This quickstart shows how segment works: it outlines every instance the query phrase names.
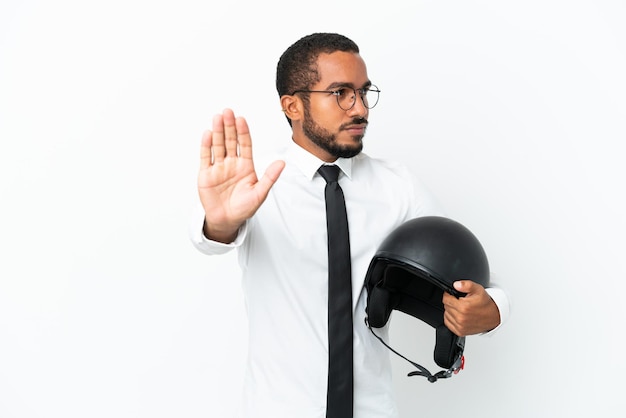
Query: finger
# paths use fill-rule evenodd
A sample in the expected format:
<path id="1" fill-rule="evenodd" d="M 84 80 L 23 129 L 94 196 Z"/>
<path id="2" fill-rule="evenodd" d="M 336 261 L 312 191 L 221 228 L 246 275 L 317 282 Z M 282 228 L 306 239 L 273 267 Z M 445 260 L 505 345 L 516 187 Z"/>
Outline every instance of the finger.
<path id="1" fill-rule="evenodd" d="M 267 178 L 272 184 L 275 183 L 285 166 L 285 162 L 281 160 L 276 160 L 278 161 L 273 162 L 266 170 L 263 177 L 267 177 Z"/>
<path id="2" fill-rule="evenodd" d="M 468 294 L 477 292 L 480 289 L 477 287 L 482 287 L 477 283 L 470 280 L 461 280 L 453 283 L 454 288 L 458 291 L 464 293 Z"/>
<path id="3" fill-rule="evenodd" d="M 449 304 L 444 306 L 444 324 L 452 331 L 459 336 L 459 332 L 462 332 L 463 322 L 462 324 L 463 318 L 467 315 L 465 302 L 452 296 L 454 300 Z"/>
<path id="4" fill-rule="evenodd" d="M 211 149 L 213 162 L 216 163 L 222 163 L 225 156 L 224 135 L 224 119 L 222 114 L 218 114 L 213 117 L 213 128 Z"/>
<path id="5" fill-rule="evenodd" d="M 238 134 L 236 125 L 235 120 L 234 112 L 229 109 L 225 109 L 223 113 L 224 133 L 225 157 L 238 157 Z"/>
<path id="6" fill-rule="evenodd" d="M 238 136 L 239 155 L 244 158 L 248 159 L 252 159 L 252 143 L 250 134 L 248 126 L 246 120 L 242 117 L 238 117 L 236 120 L 236 128 Z"/>
<path id="7" fill-rule="evenodd" d="M 258 182 L 256 186 L 258 189 L 259 193 L 264 199 L 268 194 L 270 189 L 277 180 L 285 166 L 285 162 L 281 160 L 277 160 L 270 165 L 266 170 L 264 174 Z"/>
<path id="8" fill-rule="evenodd" d="M 211 150 L 212 136 L 212 131 L 208 130 L 204 132 L 202 137 L 200 151 L 200 168 L 205 169 L 210 167 L 212 163 L 212 154 Z"/>
<path id="9" fill-rule="evenodd" d="M 452 315 L 445 311 L 444 316 L 444 325 L 452 332 L 456 335 L 460 337 L 465 336 L 462 331 L 459 325 L 455 319 L 453 315 Z"/>
<path id="10" fill-rule="evenodd" d="M 456 297 L 447 292 L 443 292 L 443 297 L 442 302 L 445 307 L 453 307 L 458 301 Z"/>

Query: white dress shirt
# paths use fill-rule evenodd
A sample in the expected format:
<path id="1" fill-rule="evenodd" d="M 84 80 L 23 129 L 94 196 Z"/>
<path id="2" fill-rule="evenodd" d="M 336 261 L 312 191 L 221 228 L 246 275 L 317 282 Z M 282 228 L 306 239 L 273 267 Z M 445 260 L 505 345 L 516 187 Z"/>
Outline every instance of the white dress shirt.
<path id="1" fill-rule="evenodd" d="M 328 357 L 327 311 L 328 285 L 327 246 L 324 191 L 326 182 L 316 171 L 323 162 L 293 143 L 281 158 L 286 162 L 285 168 L 257 213 L 243 225 L 234 243 L 223 244 L 207 240 L 202 233 L 204 214 L 200 209 L 191 229 L 191 238 L 196 248 L 205 254 L 216 255 L 237 248 L 249 323 L 248 354 L 247 370 L 244 382 L 244 417 L 249 418 L 325 418 Z M 421 216 L 443 214 L 430 194 L 407 169 L 399 164 L 371 158 L 363 153 L 351 159 L 339 159 L 335 162 L 341 169 L 339 183 L 344 192 L 349 225 L 352 266 L 352 285 L 354 312 L 354 418 L 398 417 L 393 395 L 389 351 L 370 332 L 365 323 L 366 291 L 364 287 L 364 278 L 370 262 L 379 244 L 393 229 L 409 219 Z M 503 323 L 508 313 L 508 298 L 500 289 L 489 289 L 500 310 Z M 386 341 L 389 332 L 386 327 L 377 331 Z"/>

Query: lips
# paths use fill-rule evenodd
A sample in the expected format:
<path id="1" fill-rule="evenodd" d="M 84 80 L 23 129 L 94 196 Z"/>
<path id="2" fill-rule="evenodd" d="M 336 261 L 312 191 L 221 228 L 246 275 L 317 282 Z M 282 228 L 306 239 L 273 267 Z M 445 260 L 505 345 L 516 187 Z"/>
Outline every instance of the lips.
<path id="1" fill-rule="evenodd" d="M 365 133 L 367 125 L 365 124 L 361 124 L 357 125 L 349 125 L 343 129 L 353 135 L 362 135 Z"/>

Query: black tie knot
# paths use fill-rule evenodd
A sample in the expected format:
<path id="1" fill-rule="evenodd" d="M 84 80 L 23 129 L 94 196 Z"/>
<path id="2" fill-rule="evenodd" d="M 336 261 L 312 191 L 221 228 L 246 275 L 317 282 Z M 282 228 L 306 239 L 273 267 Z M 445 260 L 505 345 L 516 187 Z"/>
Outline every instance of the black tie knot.
<path id="1" fill-rule="evenodd" d="M 340 170 L 340 168 L 336 165 L 322 165 L 318 170 L 319 174 L 323 177 L 328 184 L 330 183 L 337 182 Z"/>

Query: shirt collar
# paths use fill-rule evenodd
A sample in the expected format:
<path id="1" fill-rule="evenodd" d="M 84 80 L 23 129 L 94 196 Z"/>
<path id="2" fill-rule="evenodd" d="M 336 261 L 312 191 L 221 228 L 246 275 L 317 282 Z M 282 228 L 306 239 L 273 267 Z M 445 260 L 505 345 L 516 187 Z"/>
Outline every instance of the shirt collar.
<path id="1" fill-rule="evenodd" d="M 317 173 L 317 171 L 321 165 L 328 164 L 298 145 L 292 140 L 286 151 L 288 161 L 294 164 L 303 174 L 308 179 L 312 180 Z M 351 178 L 353 159 L 351 158 L 338 158 L 333 164 L 337 165 L 347 178 Z"/>

